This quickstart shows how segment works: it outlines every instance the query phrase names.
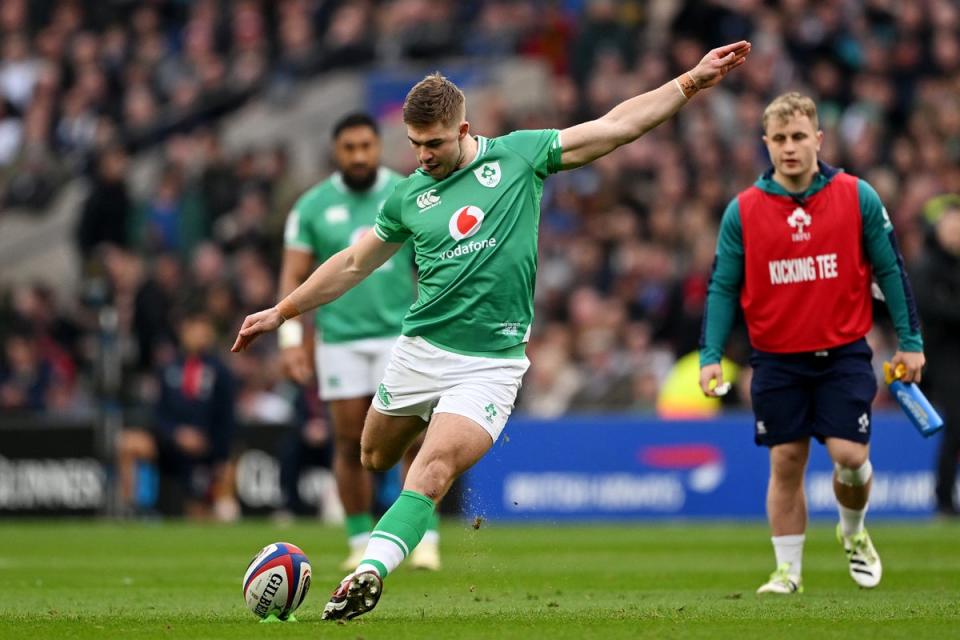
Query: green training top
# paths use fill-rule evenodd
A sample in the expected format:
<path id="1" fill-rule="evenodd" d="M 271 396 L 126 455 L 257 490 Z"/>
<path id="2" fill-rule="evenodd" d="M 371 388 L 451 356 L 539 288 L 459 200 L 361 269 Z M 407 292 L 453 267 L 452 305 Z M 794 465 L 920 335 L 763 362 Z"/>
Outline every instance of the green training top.
<path id="1" fill-rule="evenodd" d="M 373 226 L 380 207 L 401 179 L 394 171 L 381 167 L 374 185 L 365 192 L 353 191 L 346 186 L 339 172 L 307 191 L 295 204 L 287 219 L 285 233 L 285 248 L 309 252 L 319 264 L 355 242 Z M 411 248 L 407 245 L 362 282 L 337 299 L 319 309 L 317 323 L 318 339 L 325 343 L 339 343 L 369 338 L 398 336 L 404 315 L 415 296 Z"/>

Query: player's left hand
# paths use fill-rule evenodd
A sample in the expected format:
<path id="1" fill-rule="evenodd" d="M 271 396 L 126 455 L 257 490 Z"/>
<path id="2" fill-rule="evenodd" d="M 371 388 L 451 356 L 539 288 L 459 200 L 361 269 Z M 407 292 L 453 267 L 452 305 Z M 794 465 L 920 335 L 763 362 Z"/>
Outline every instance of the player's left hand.
<path id="1" fill-rule="evenodd" d="M 711 50 L 702 59 L 689 73 L 699 89 L 709 88 L 717 84 L 725 75 L 745 62 L 752 46 L 749 41 L 739 41 Z"/>
<path id="2" fill-rule="evenodd" d="M 244 320 L 235 342 L 231 349 L 232 352 L 239 352 L 244 350 L 259 335 L 276 329 L 283 323 L 284 319 L 276 307 L 270 308 L 247 316 Z"/>
<path id="3" fill-rule="evenodd" d="M 925 355 L 921 352 L 905 352 L 897 350 L 891 360 L 891 365 L 895 370 L 898 365 L 902 365 L 904 372 L 900 379 L 904 382 L 911 382 L 920 383 L 922 375 L 922 369 L 925 364 Z"/>

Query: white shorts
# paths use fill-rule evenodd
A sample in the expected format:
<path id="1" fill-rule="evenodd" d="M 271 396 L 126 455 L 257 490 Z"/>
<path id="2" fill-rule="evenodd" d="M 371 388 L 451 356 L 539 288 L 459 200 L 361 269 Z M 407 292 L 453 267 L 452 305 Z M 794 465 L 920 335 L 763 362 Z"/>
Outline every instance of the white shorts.
<path id="1" fill-rule="evenodd" d="M 374 338 L 331 344 L 320 342 L 316 352 L 316 362 L 320 396 L 322 400 L 327 401 L 370 396 L 374 395 L 382 378 L 397 338 L 392 336 L 384 338 Z"/>
<path id="2" fill-rule="evenodd" d="M 452 413 L 469 418 L 484 428 L 495 442 L 503 430 L 512 411 L 523 376 L 530 364 L 527 358 L 515 359 L 479 357 L 458 354 L 435 347 L 422 338 L 401 336 L 397 342 L 380 387 L 373 400 L 372 407 L 382 414 L 397 416 L 417 415 L 427 422 L 434 413 Z"/>

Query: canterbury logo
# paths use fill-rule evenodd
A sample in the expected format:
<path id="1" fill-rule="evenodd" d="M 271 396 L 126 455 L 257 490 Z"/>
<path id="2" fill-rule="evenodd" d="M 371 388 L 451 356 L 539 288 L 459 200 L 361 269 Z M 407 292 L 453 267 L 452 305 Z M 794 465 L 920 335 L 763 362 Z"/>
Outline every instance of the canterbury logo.
<path id="1" fill-rule="evenodd" d="M 416 203 L 419 209 L 423 211 L 439 205 L 441 201 L 440 197 L 436 193 L 436 189 L 431 189 L 418 195 L 416 199 Z"/>

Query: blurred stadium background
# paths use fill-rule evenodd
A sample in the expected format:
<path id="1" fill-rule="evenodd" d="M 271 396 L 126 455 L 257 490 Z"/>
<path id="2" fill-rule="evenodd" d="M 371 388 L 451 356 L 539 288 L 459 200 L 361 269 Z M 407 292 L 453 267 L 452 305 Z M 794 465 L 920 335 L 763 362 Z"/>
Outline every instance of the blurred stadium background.
<path id="1" fill-rule="evenodd" d="M 235 375 L 234 489 L 244 514 L 338 517 L 325 464 L 329 435 L 314 393 L 283 380 L 274 339 L 243 355 L 225 354 L 244 315 L 275 303 L 284 220 L 292 203 L 307 187 L 329 175 L 329 128 L 343 113 L 365 108 L 383 122 L 385 164 L 404 173 L 414 167 L 398 111 L 409 85 L 438 68 L 466 89 L 472 130 L 492 137 L 517 128 L 562 127 L 602 114 L 620 100 L 659 85 L 691 66 L 711 47 L 744 38 L 754 43 L 750 60 L 729 81 L 692 101 L 676 118 L 596 164 L 547 180 L 542 209 L 540 267 L 528 373 L 507 436 L 460 488 L 446 510 L 493 519 L 569 520 L 697 517 L 762 519 L 767 456 L 750 442 L 748 345 L 741 325 L 728 350 L 737 385 L 721 407 L 699 397 L 695 354 L 719 220 L 726 203 L 768 166 L 758 124 L 764 104 L 787 89 L 808 92 L 817 100 L 825 140 L 821 159 L 869 180 L 887 205 L 908 264 L 916 264 L 932 240 L 927 215 L 936 196 L 960 192 L 960 6 L 953 0 L 622 0 L 359 0 L 143 0 L 3 0 L 0 7 L 0 534 L 13 516 L 116 514 L 114 444 L 119 429 L 148 425 L 159 386 L 156 372 L 177 353 L 177 320 L 189 309 L 204 308 L 214 319 L 222 358 Z M 875 516 L 926 518 L 933 514 L 934 443 L 921 440 L 882 391 L 877 398 Z M 140 467 L 139 513 L 182 514 L 177 488 L 150 467 Z M 812 513 L 833 517 L 827 463 L 814 460 L 809 486 Z M 894 351 L 895 341 L 882 304 L 870 339 L 878 365 Z M 397 485 L 389 474 L 380 484 L 386 497 Z"/>

